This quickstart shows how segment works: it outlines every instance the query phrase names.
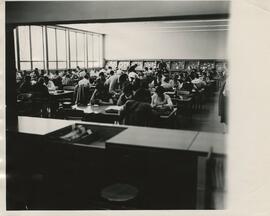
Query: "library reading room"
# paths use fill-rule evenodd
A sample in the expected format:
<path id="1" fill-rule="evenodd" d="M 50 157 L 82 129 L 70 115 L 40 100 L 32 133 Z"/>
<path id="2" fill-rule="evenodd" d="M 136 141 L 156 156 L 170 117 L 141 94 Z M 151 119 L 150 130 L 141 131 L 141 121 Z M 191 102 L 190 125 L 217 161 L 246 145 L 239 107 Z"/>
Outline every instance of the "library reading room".
<path id="1" fill-rule="evenodd" d="M 6 76 L 6 210 L 150 210 L 225 209 L 227 191 L 226 182 L 226 139 L 228 131 L 227 110 L 228 92 L 226 81 L 229 71 L 227 52 L 230 1 L 115 1 L 49 2 L 11 2 L 5 2 L 6 18 Z"/>

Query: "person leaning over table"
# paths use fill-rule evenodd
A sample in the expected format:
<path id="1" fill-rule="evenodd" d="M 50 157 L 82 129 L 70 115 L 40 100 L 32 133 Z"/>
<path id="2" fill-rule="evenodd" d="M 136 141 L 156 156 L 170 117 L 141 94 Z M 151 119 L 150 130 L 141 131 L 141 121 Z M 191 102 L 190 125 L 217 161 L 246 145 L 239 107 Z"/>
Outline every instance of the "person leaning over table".
<path id="1" fill-rule="evenodd" d="M 179 83 L 181 82 L 177 79 L 179 79 L 178 74 L 175 74 L 173 78 L 173 79 L 170 80 L 170 83 L 172 87 L 176 90 L 180 90 L 182 88 L 183 84 L 184 83 Z"/>
<path id="2" fill-rule="evenodd" d="M 111 105 L 113 104 L 113 100 L 111 95 L 108 91 L 106 87 L 104 86 L 104 82 L 103 84 L 100 80 L 98 81 L 97 81 L 94 93 L 92 95 L 90 101 L 91 105 L 97 104 L 100 105 Z"/>
<path id="3" fill-rule="evenodd" d="M 132 85 L 128 82 L 127 82 L 124 87 L 123 89 L 123 93 L 120 96 L 117 102 L 117 106 L 121 106 L 125 104 L 127 101 L 132 99 L 133 97 L 133 90 Z"/>
<path id="4" fill-rule="evenodd" d="M 171 99 L 170 96 L 164 93 L 165 91 L 165 90 L 162 86 L 158 86 L 156 89 L 156 91 L 152 97 L 151 106 L 154 108 L 168 109 L 172 109 L 173 108 L 173 104 Z"/>
<path id="5" fill-rule="evenodd" d="M 27 75 L 27 76 L 24 77 L 24 81 L 23 82 L 20 86 L 18 90 L 20 93 L 30 93 L 32 91 L 33 87 L 31 83 L 31 77 Z"/>
<path id="6" fill-rule="evenodd" d="M 46 76 L 44 76 L 44 84 L 47 86 L 48 90 L 56 90 L 56 86 L 54 85 L 53 81 L 49 80 L 50 79 Z"/>
<path id="7" fill-rule="evenodd" d="M 90 88 L 89 76 L 86 74 L 85 75 L 83 78 L 84 79 L 81 79 L 78 83 L 79 86 L 83 86 L 89 88 Z"/>
<path id="8" fill-rule="evenodd" d="M 120 122 L 127 125 L 145 126 L 149 126 L 154 123 L 153 122 L 155 118 L 155 116 L 152 110 L 150 103 L 148 103 L 148 98 L 145 97 L 147 89 L 139 88 L 136 92 L 133 99 L 132 100 L 128 100 L 123 107 L 123 108 L 120 113 Z"/>

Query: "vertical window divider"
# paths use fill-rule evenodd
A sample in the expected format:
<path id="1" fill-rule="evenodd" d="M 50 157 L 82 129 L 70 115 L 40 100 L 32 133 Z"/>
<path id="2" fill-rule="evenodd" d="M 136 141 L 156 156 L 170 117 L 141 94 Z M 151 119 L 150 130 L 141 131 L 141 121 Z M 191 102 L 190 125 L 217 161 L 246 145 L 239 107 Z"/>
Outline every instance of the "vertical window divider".
<path id="1" fill-rule="evenodd" d="M 19 43 L 19 30 L 17 26 L 16 28 L 16 39 L 17 53 L 17 57 L 16 55 L 18 66 L 18 70 L 20 70 L 21 69 L 20 64 L 20 51 L 19 46 L 20 48 Z"/>
<path id="2" fill-rule="evenodd" d="M 94 54 L 94 36 L 92 33 L 92 67 L 94 67 L 94 59 L 95 61 Z"/>
<path id="3" fill-rule="evenodd" d="M 33 70 L 33 66 L 32 51 L 32 46 L 31 31 L 31 26 L 29 26 L 29 39 L 30 47 L 29 45 L 30 49 L 30 60 L 31 70 Z"/>
<path id="4" fill-rule="evenodd" d="M 77 43 L 77 32 L 75 32 L 75 44 L 76 50 L 75 48 L 76 52 L 76 66 L 78 66 L 78 52 L 77 48 L 78 50 Z"/>
<path id="5" fill-rule="evenodd" d="M 45 53 L 45 49 L 44 45 L 45 47 L 44 33 L 44 26 L 40 26 L 42 27 L 42 46 L 43 50 L 42 48 L 43 54 L 43 67 L 45 71 L 46 66 L 45 61 L 46 60 Z"/>
<path id="6" fill-rule="evenodd" d="M 57 37 L 57 31 L 55 27 L 54 31 L 55 29 L 55 44 L 56 58 L 56 68 L 58 71 L 58 50 Z"/>
<path id="7" fill-rule="evenodd" d="M 69 62 L 69 70 L 71 67 L 71 59 L 70 46 L 70 32 L 69 28 L 67 32 L 68 34 L 68 48 Z"/>
<path id="8" fill-rule="evenodd" d="M 88 43 L 88 34 L 87 33 L 85 34 L 86 38 L 86 64 L 87 70 L 89 68 L 88 61 L 88 48 L 89 50 Z"/>
<path id="9" fill-rule="evenodd" d="M 87 63 L 86 63 L 87 61 L 86 54 L 87 56 L 86 52 L 87 54 L 86 50 L 87 52 L 87 47 L 86 40 L 87 36 L 85 31 L 84 33 L 84 66 L 87 70 Z"/>
<path id="10" fill-rule="evenodd" d="M 67 43 L 68 43 L 67 35 L 67 31 L 65 28 L 65 46 L 66 60 L 66 70 L 68 67 L 68 47 Z"/>
<path id="11" fill-rule="evenodd" d="M 48 37 L 47 26 L 45 26 L 45 40 L 46 54 L 46 58 L 47 56 L 46 61 L 47 69 L 49 72 L 49 61 L 48 46 Z"/>

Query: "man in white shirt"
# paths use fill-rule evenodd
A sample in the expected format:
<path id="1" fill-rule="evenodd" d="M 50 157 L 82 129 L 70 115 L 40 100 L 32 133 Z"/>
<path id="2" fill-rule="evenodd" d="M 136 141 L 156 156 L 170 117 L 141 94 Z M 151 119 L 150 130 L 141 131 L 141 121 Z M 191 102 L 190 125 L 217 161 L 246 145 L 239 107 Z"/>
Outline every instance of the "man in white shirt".
<path id="1" fill-rule="evenodd" d="M 44 83 L 48 89 L 49 90 L 56 90 L 56 86 L 54 84 L 52 80 L 50 80 L 46 75 L 44 78 Z"/>
<path id="2" fill-rule="evenodd" d="M 81 79 L 78 83 L 79 86 L 90 87 L 89 76 L 86 74 L 83 79 Z"/>

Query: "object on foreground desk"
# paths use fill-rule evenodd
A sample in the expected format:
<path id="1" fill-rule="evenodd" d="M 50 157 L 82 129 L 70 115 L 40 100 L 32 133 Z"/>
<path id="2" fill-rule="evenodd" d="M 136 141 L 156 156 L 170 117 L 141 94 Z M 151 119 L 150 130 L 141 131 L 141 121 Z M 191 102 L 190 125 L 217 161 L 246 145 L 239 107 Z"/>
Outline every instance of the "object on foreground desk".
<path id="1" fill-rule="evenodd" d="M 91 129 L 89 125 L 79 124 L 73 124 L 73 125 L 66 127 L 63 128 L 53 133 L 50 137 L 51 137 L 55 140 L 62 142 L 73 143 L 86 144 L 90 144 L 94 141 L 98 140 L 100 138 L 99 133 L 95 130 Z"/>

